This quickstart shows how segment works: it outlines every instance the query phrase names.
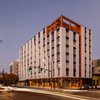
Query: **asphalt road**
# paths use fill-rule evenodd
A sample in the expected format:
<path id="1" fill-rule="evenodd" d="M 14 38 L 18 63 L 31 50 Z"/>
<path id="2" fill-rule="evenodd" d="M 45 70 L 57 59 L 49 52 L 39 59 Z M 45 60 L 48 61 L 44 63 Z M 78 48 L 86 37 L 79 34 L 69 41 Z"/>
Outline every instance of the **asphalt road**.
<path id="1" fill-rule="evenodd" d="M 57 92 L 59 91 L 54 92 L 56 91 L 49 91 L 45 90 L 44 92 L 44 90 L 34 89 L 18 88 L 13 88 L 14 91 L 10 90 L 9 92 L 9 89 L 11 88 L 7 87 L 6 88 L 2 90 L 1 88 L 0 91 L 0 100 L 100 100 L 100 90 L 91 90 L 93 91 L 89 90 L 87 90 L 83 91 L 85 90 L 79 91 L 81 90 L 75 90 L 77 91 L 73 90 L 69 91 L 69 90 L 64 91 L 60 92 L 62 91 Z"/>
<path id="2" fill-rule="evenodd" d="M 87 90 L 89 91 L 76 92 L 68 92 L 71 94 L 81 96 L 89 97 L 93 98 L 100 99 L 100 90 L 91 91 Z"/>
<path id="3" fill-rule="evenodd" d="M 45 94 L 41 94 L 29 92 L 8 92 L 4 93 L 1 93 L 0 96 L 0 100 L 69 100 L 69 98 L 62 97 L 58 96 L 56 96 Z M 71 99 L 70 97 L 70 100 L 74 100 L 76 99 Z"/>

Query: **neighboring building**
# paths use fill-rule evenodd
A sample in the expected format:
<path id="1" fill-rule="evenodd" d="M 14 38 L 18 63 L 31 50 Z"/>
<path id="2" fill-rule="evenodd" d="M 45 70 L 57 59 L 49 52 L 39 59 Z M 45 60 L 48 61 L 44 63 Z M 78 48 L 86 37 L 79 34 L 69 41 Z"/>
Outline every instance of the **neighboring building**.
<path id="1" fill-rule="evenodd" d="M 100 59 L 96 59 L 98 60 L 93 60 L 93 85 L 100 85 Z"/>
<path id="2" fill-rule="evenodd" d="M 92 39 L 91 36 L 92 31 L 88 28 L 81 25 L 69 19 L 64 16 L 61 16 L 58 18 L 52 23 L 48 26 L 43 29 L 42 31 L 37 34 L 22 46 L 19 50 L 19 59 L 20 57 L 19 64 L 19 78 L 20 82 L 25 83 L 24 85 L 33 85 L 46 86 L 50 86 L 51 84 L 51 77 L 52 79 L 52 85 L 54 85 L 57 87 L 65 86 L 74 87 L 82 86 L 84 84 L 91 84 L 92 80 L 92 73 L 91 48 Z M 42 60 L 45 59 L 45 62 Z M 51 72 L 51 68 L 52 66 L 52 70 Z M 31 69 L 31 71 L 28 70 Z M 52 72 L 52 76 L 51 74 Z"/>
<path id="3" fill-rule="evenodd" d="M 18 76 L 18 70 L 19 64 L 19 60 L 17 58 L 17 60 L 12 62 L 12 64 L 11 62 L 9 66 L 10 68 L 10 73 L 14 74 Z"/>

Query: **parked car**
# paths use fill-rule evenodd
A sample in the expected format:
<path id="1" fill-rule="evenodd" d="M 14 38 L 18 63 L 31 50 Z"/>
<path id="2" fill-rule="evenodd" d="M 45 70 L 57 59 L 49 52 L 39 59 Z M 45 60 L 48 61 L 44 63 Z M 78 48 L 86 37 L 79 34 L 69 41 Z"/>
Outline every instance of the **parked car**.
<path id="1" fill-rule="evenodd" d="M 86 84 L 82 86 L 81 89 L 86 89 L 86 90 L 90 89 L 90 86 Z"/>

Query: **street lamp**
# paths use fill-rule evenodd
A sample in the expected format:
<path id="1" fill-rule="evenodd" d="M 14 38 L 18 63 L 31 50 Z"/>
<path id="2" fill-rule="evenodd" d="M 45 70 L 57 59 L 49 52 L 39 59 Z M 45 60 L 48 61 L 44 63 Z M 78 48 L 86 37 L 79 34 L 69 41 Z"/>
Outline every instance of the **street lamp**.
<path id="1" fill-rule="evenodd" d="M 47 62 L 46 61 L 51 64 L 51 70 L 47 70 L 51 72 L 51 90 L 52 88 L 52 74 L 53 66 L 53 62 L 50 61 L 46 59 L 43 59 L 43 62 Z"/>

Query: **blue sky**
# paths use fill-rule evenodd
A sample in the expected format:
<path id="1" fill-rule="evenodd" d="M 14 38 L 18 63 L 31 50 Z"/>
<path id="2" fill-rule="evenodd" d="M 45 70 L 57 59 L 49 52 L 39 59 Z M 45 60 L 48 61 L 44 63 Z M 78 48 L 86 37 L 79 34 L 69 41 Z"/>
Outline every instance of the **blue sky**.
<path id="1" fill-rule="evenodd" d="M 19 48 L 25 43 L 32 37 L 37 33 L 43 29 L 44 27 L 48 25 L 58 17 L 61 15 L 63 15 L 75 21 L 80 24 L 92 29 L 93 33 L 92 34 L 92 58 L 95 59 L 100 58 L 100 45 L 99 47 L 100 39 L 100 0 L 0 0 L 0 40 L 4 40 L 3 41 L 0 45 L 0 69 L 1 71 L 3 67 L 7 72 L 9 69 L 9 63 L 17 59 L 19 54 L 18 53 Z"/>

